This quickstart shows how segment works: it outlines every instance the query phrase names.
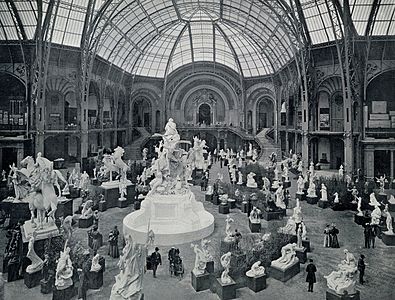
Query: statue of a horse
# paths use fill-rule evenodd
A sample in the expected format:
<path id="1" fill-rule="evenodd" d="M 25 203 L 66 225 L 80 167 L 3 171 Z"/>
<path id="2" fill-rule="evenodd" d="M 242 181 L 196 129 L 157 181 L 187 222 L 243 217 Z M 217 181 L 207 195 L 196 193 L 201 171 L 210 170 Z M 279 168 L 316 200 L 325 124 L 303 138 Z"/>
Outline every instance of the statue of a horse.
<path id="1" fill-rule="evenodd" d="M 114 153 L 111 155 L 107 154 L 103 156 L 103 163 L 105 167 L 104 172 L 106 173 L 110 172 L 110 183 L 113 179 L 112 174 L 112 172 L 114 172 L 118 173 L 120 177 L 124 178 L 129 167 L 128 166 L 122 159 L 122 157 L 124 153 L 124 149 L 118 146 L 118 147 L 114 149 Z"/>

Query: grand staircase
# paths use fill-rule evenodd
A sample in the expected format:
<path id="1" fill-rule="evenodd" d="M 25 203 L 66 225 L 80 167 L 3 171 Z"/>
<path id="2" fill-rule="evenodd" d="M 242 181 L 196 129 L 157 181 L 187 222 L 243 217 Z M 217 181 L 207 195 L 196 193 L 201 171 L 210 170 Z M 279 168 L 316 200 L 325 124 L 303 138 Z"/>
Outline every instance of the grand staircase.
<path id="1" fill-rule="evenodd" d="M 125 152 L 124 157 L 127 161 L 128 159 L 132 160 L 138 160 L 142 159 L 142 150 L 145 143 L 149 140 L 152 135 L 152 134 L 147 131 L 146 128 L 142 127 L 135 127 L 135 128 L 140 134 L 140 136 L 134 141 L 130 144 L 125 147 Z"/>
<path id="2" fill-rule="evenodd" d="M 269 157 L 274 151 L 277 155 L 277 159 L 281 161 L 281 151 L 280 147 L 276 144 L 274 140 L 271 136 L 272 133 L 273 135 L 274 129 L 272 128 L 265 128 L 256 135 L 256 140 L 260 146 L 261 150 L 259 158 L 260 161 L 265 162 L 269 161 Z"/>

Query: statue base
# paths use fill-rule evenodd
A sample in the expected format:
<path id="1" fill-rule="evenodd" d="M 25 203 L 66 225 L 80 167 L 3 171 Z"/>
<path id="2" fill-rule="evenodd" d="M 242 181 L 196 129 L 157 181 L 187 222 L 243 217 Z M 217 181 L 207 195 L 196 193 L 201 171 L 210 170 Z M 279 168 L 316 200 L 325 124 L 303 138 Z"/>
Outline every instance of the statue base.
<path id="1" fill-rule="evenodd" d="M 142 244 L 146 244 L 147 232 L 147 227 L 155 233 L 155 244 L 161 246 L 171 246 L 179 244 L 183 244 L 202 239 L 212 234 L 214 230 L 214 217 L 204 209 L 203 204 L 195 200 L 194 194 L 190 191 L 183 194 L 168 195 L 154 194 L 148 194 L 142 202 L 140 210 L 128 214 L 123 220 L 123 231 L 124 235 L 129 234 L 133 237 L 134 242 Z"/>
<path id="2" fill-rule="evenodd" d="M 359 225 L 365 225 L 366 223 L 370 223 L 371 219 L 372 218 L 366 217 L 363 215 L 354 214 L 354 222 Z"/>
<path id="3" fill-rule="evenodd" d="M 62 198 L 58 198 L 58 202 L 57 209 L 55 214 L 56 218 L 60 218 L 61 217 L 65 218 L 67 216 L 72 216 L 73 214 L 73 199 L 69 199 L 65 197 L 60 197 Z"/>
<path id="4" fill-rule="evenodd" d="M 119 198 L 118 200 L 117 207 L 122 208 L 124 208 L 128 206 L 128 200 L 125 198 Z"/>
<path id="5" fill-rule="evenodd" d="M 388 206 L 388 210 L 391 212 L 395 212 L 395 203 L 390 203 L 389 201 Z"/>
<path id="6" fill-rule="evenodd" d="M 221 203 L 218 207 L 219 213 L 222 214 L 229 214 L 230 209 L 230 205 L 227 203 L 228 204 L 223 204 Z"/>
<path id="7" fill-rule="evenodd" d="M 134 205 L 134 210 L 139 210 L 141 207 L 141 202 L 139 201 L 135 201 L 133 207 Z"/>
<path id="8" fill-rule="evenodd" d="M 231 283 L 227 284 L 223 284 L 221 280 L 221 278 L 217 278 L 217 287 L 216 292 L 218 296 L 221 300 L 227 300 L 236 298 L 236 283 L 233 279 Z"/>
<path id="9" fill-rule="evenodd" d="M 249 218 L 249 227 L 252 233 L 259 233 L 261 230 L 261 222 L 257 223 L 250 222 L 252 221 Z"/>
<path id="10" fill-rule="evenodd" d="M 296 252 L 296 256 L 299 260 L 299 262 L 303 264 L 306 263 L 307 259 L 307 250 L 304 246 L 303 248 L 296 248 L 295 251 Z"/>
<path id="11" fill-rule="evenodd" d="M 48 294 L 52 293 L 53 289 L 54 282 L 53 280 L 51 281 L 42 279 L 40 282 L 40 290 L 42 294 Z"/>
<path id="12" fill-rule="evenodd" d="M 212 198 L 214 198 L 212 196 L 214 195 L 210 194 L 205 194 L 205 201 L 212 202 Z"/>
<path id="13" fill-rule="evenodd" d="M 299 201 L 303 201 L 306 200 L 306 196 L 303 192 L 301 193 L 296 192 L 295 198 L 296 199 L 294 200 L 299 199 Z"/>
<path id="14" fill-rule="evenodd" d="M 283 210 L 279 211 L 265 211 L 265 209 L 262 213 L 262 215 L 263 219 L 267 221 L 274 220 L 282 219 L 283 215 L 284 215 Z"/>
<path id="15" fill-rule="evenodd" d="M 209 261 L 207 262 L 206 263 L 206 269 L 205 267 L 206 272 L 212 274 L 210 273 L 214 273 L 214 261 Z"/>
<path id="16" fill-rule="evenodd" d="M 100 201 L 98 204 L 98 210 L 101 212 L 103 212 L 107 210 L 107 203 L 104 201 Z"/>
<path id="17" fill-rule="evenodd" d="M 267 275 L 265 274 L 254 277 L 246 277 L 246 283 L 247 287 L 256 293 L 257 292 L 259 292 L 265 289 L 266 287 L 266 283 Z"/>
<path id="18" fill-rule="evenodd" d="M 42 270 L 39 270 L 39 271 L 32 273 L 25 272 L 24 277 L 24 283 L 26 286 L 29 289 L 39 285 L 42 278 Z"/>
<path id="19" fill-rule="evenodd" d="M 90 218 L 81 218 L 81 216 L 78 220 L 78 228 L 88 228 L 93 225 L 93 216 L 88 217 Z"/>
<path id="20" fill-rule="evenodd" d="M 215 205 L 219 205 L 221 203 L 219 199 L 219 195 L 217 194 L 213 194 L 212 199 L 212 203 Z"/>
<path id="21" fill-rule="evenodd" d="M 93 289 L 95 290 L 100 289 L 103 285 L 103 269 L 102 269 L 97 272 L 95 272 L 89 271 L 88 276 L 88 285 L 89 289 Z"/>
<path id="22" fill-rule="evenodd" d="M 327 289 L 326 294 L 326 300 L 360 300 L 360 291 L 356 289 L 356 293 L 352 294 L 342 295 L 337 294 L 336 292 L 330 289 Z"/>
<path id="23" fill-rule="evenodd" d="M 329 201 L 324 200 L 320 199 L 318 202 L 318 205 L 319 207 L 324 209 L 329 207 Z"/>
<path id="24" fill-rule="evenodd" d="M 257 188 L 257 184 L 255 183 L 256 184 L 251 183 L 247 183 L 246 186 L 250 188 Z"/>
<path id="25" fill-rule="evenodd" d="M 243 213 L 247 213 L 248 211 L 248 203 L 246 202 L 242 202 L 241 205 L 241 210 Z"/>
<path id="26" fill-rule="evenodd" d="M 29 238 L 35 231 L 36 235 L 36 241 L 39 240 L 45 239 L 51 237 L 58 236 L 59 234 L 59 230 L 57 226 L 53 223 L 45 223 L 42 229 L 38 229 L 38 224 L 37 227 L 33 227 L 32 224 L 31 220 L 27 220 L 24 224 L 22 228 L 22 239 L 24 243 L 29 241 Z"/>
<path id="27" fill-rule="evenodd" d="M 78 188 L 70 187 L 69 190 L 70 194 L 70 198 L 79 198 L 81 193 L 81 190 Z"/>
<path id="28" fill-rule="evenodd" d="M 310 244 L 310 240 L 302 240 L 302 244 L 305 249 L 306 247 L 307 252 L 311 252 Z"/>
<path id="29" fill-rule="evenodd" d="M 104 196 L 104 199 L 107 203 L 107 208 L 111 208 L 119 206 L 118 205 L 118 198 L 120 197 L 119 188 L 119 181 L 114 181 L 110 182 L 104 182 L 100 187 Z M 126 185 L 126 193 L 127 205 L 131 204 L 132 203 L 135 196 L 135 185 L 129 181 Z"/>
<path id="30" fill-rule="evenodd" d="M 238 278 L 245 275 L 246 271 L 247 271 L 246 266 L 247 259 L 246 258 L 246 254 L 237 251 L 233 251 L 231 256 L 230 267 L 229 275 L 230 275 L 234 278 Z"/>
<path id="31" fill-rule="evenodd" d="M 204 274 L 199 275 L 195 275 L 195 274 L 192 270 L 191 273 L 191 280 L 192 286 L 195 290 L 197 292 L 209 289 L 211 285 L 211 276 L 210 274 L 205 272 Z"/>
<path id="32" fill-rule="evenodd" d="M 236 247 L 236 245 L 235 241 L 227 241 L 221 240 L 220 245 L 220 251 L 221 255 L 225 254 L 225 253 L 234 251 Z"/>
<path id="33" fill-rule="evenodd" d="M 289 181 L 284 181 L 283 184 L 283 188 L 286 189 L 291 187 L 291 182 Z"/>
<path id="34" fill-rule="evenodd" d="M 379 193 L 377 196 L 377 201 L 380 202 L 386 203 L 388 202 L 387 199 L 387 194 L 383 193 Z"/>
<path id="35" fill-rule="evenodd" d="M 308 196 L 307 194 L 306 199 L 307 203 L 312 204 L 313 204 L 313 205 L 318 203 L 318 196 Z"/>
<path id="36" fill-rule="evenodd" d="M 276 266 L 271 265 L 270 270 L 270 277 L 271 277 L 280 281 L 285 282 L 289 280 L 289 279 L 293 277 L 300 272 L 300 263 L 301 262 L 297 261 L 291 265 L 284 269 L 282 269 Z"/>
<path id="37" fill-rule="evenodd" d="M 65 289 L 59 290 L 55 288 L 53 290 L 53 295 L 52 300 L 71 300 L 75 295 L 75 290 L 73 285 L 71 285 L 71 286 Z"/>
<path id="38" fill-rule="evenodd" d="M 236 200 L 232 199 L 228 199 L 228 204 L 230 205 L 230 209 L 235 209 L 236 207 Z"/>
<path id="39" fill-rule="evenodd" d="M 390 246 L 395 246 L 395 234 L 389 234 L 385 232 L 383 232 L 382 235 L 382 240 L 385 245 Z"/>

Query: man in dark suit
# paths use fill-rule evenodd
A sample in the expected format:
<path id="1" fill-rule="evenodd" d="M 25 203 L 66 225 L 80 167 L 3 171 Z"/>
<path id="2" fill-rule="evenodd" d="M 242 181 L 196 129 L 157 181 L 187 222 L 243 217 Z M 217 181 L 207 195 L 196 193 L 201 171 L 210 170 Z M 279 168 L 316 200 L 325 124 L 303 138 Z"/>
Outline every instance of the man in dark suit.
<path id="1" fill-rule="evenodd" d="M 370 248 L 371 237 L 371 233 L 372 231 L 371 227 L 369 223 L 366 223 L 364 230 L 365 244 L 365 248 Z"/>
<path id="2" fill-rule="evenodd" d="M 360 284 L 364 284 L 364 278 L 363 280 L 365 269 L 365 264 L 364 260 L 365 256 L 362 254 L 361 254 L 359 259 L 358 262 L 358 266 L 359 276 L 360 274 L 359 278 L 359 282 Z"/>
<path id="3" fill-rule="evenodd" d="M 162 265 L 161 256 L 159 252 L 158 253 L 159 249 L 160 248 L 156 247 L 155 250 L 156 251 L 151 254 L 151 265 L 153 272 L 153 277 L 156 278 L 156 271 L 159 264 Z"/>
<path id="4" fill-rule="evenodd" d="M 306 268 L 307 275 L 306 280 L 307 283 L 308 281 L 308 292 L 313 292 L 313 286 L 315 282 L 316 284 L 316 279 L 315 272 L 317 271 L 316 267 L 313 263 L 313 260 L 311 259 L 309 259 L 309 263 Z"/>

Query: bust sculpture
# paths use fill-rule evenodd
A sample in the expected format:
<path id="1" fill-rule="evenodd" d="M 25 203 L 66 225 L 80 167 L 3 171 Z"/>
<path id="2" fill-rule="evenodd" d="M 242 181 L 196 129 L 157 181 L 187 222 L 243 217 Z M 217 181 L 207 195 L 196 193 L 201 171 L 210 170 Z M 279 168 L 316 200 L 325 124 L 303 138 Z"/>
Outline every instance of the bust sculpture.
<path id="1" fill-rule="evenodd" d="M 229 275 L 230 262 L 231 258 L 231 252 L 228 252 L 221 256 L 220 260 L 221 264 L 224 269 L 224 270 L 221 275 L 221 282 L 224 284 L 229 284 L 233 282 L 233 281 Z"/>
<path id="2" fill-rule="evenodd" d="M 296 243 L 291 243 L 293 244 L 288 244 L 282 247 L 281 252 L 281 257 L 271 262 L 271 266 L 273 266 L 284 270 L 285 269 L 291 265 L 299 261 L 299 260 L 296 256 L 295 248 L 297 247 Z"/>
<path id="3" fill-rule="evenodd" d="M 93 216 L 93 211 L 92 209 L 93 205 L 93 201 L 91 200 L 87 200 L 83 206 L 82 212 L 81 213 L 81 217 L 79 218 L 87 219 Z"/>
<path id="4" fill-rule="evenodd" d="M 191 248 L 193 248 L 195 255 L 195 260 L 194 269 L 192 270 L 195 275 L 201 275 L 205 273 L 206 265 L 206 260 L 205 253 L 199 247 L 197 244 L 191 244 Z"/>
<path id="5" fill-rule="evenodd" d="M 220 202 L 221 200 L 221 205 L 227 205 L 228 203 L 228 198 L 229 200 L 228 194 L 223 194 L 219 196 Z"/>
<path id="6" fill-rule="evenodd" d="M 265 274 L 265 268 L 262 266 L 260 266 L 261 262 L 262 261 L 256 261 L 251 267 L 251 269 L 246 272 L 246 276 L 249 277 L 257 277 Z"/>
<path id="7" fill-rule="evenodd" d="M 321 200 L 324 201 L 328 201 L 327 194 L 327 188 L 323 182 L 321 185 Z"/>
<path id="8" fill-rule="evenodd" d="M 29 240 L 28 247 L 28 252 L 26 256 L 26 257 L 30 259 L 32 263 L 28 266 L 27 265 L 26 272 L 30 274 L 31 274 L 42 270 L 44 262 L 43 261 L 36 253 L 34 249 L 34 245 L 36 234 L 34 231 L 33 233 Z"/>
<path id="9" fill-rule="evenodd" d="M 254 178 L 255 174 L 256 175 L 254 172 L 250 172 L 247 176 L 247 187 L 253 188 L 257 188 L 257 184 Z"/>
<path id="10" fill-rule="evenodd" d="M 72 274 L 73 276 L 73 268 L 69 253 L 70 253 L 70 249 L 71 248 L 67 247 L 67 241 L 64 248 L 64 250 L 60 253 L 60 257 L 58 261 L 56 269 L 55 286 L 58 290 L 62 290 L 67 288 L 73 285 Z"/>
<path id="11" fill-rule="evenodd" d="M 102 267 L 99 263 L 100 256 L 98 255 L 100 254 L 96 254 L 92 259 L 92 262 L 90 270 L 92 272 L 99 272 L 102 268 Z"/>

